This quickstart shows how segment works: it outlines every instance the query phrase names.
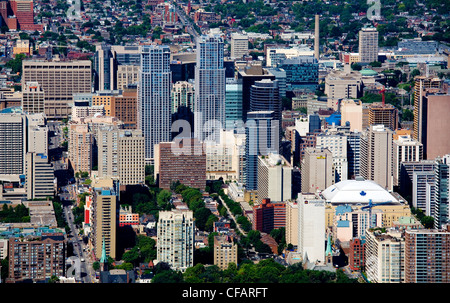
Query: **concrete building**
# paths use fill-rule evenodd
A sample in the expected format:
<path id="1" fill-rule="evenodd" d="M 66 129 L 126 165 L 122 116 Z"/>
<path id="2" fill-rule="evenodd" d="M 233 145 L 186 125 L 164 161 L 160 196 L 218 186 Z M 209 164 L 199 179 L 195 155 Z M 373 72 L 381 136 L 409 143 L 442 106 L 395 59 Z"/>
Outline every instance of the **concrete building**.
<path id="1" fill-rule="evenodd" d="M 299 217 L 298 211 L 299 213 L 299 209 L 297 200 L 295 201 L 290 201 L 286 203 L 286 225 L 285 229 L 286 233 L 286 242 L 287 244 L 291 244 L 295 247 L 299 246 L 298 245 Z"/>
<path id="2" fill-rule="evenodd" d="M 350 131 L 358 131 L 360 132 L 365 130 L 369 126 L 368 115 L 369 111 L 367 105 L 363 104 L 361 101 L 352 99 L 345 99 L 340 101 L 341 122 L 341 126 L 345 126 L 347 122 L 350 124 Z"/>
<path id="3" fill-rule="evenodd" d="M 238 264 L 238 246 L 233 237 L 226 235 L 221 235 L 219 236 L 214 236 L 214 265 L 216 265 L 222 270 L 227 270 L 230 263 Z"/>
<path id="4" fill-rule="evenodd" d="M 22 111 L 26 113 L 32 114 L 37 113 L 45 113 L 45 93 L 40 86 L 38 82 L 27 82 L 22 89 Z"/>
<path id="5" fill-rule="evenodd" d="M 450 233 L 448 227 L 445 229 L 427 229 L 405 230 L 405 245 L 404 272 L 404 283 L 450 283 L 450 266 L 448 258 L 444 257 L 450 253 Z"/>
<path id="6" fill-rule="evenodd" d="M 298 243 L 298 251 L 301 255 L 304 263 L 307 259 L 310 262 L 317 262 L 321 263 L 325 262 L 325 243 L 326 239 L 325 234 L 325 201 L 315 199 L 315 194 L 305 194 L 303 193 L 299 195 L 298 201 L 299 227 L 298 236 L 299 234 Z"/>
<path id="7" fill-rule="evenodd" d="M 396 140 L 393 140 L 393 185 L 398 187 L 400 177 L 401 163 L 404 162 L 419 161 L 423 159 L 423 146 L 419 141 L 415 140 L 408 135 L 399 135 Z"/>
<path id="8" fill-rule="evenodd" d="M 393 131 L 381 125 L 373 125 L 361 138 L 361 159 L 360 170 L 361 176 L 368 180 L 372 180 L 389 190 L 393 190 Z"/>
<path id="9" fill-rule="evenodd" d="M 314 193 L 319 190 L 319 191 L 324 190 L 333 184 L 335 179 L 332 154 L 330 150 L 326 148 L 307 148 L 302 160 L 301 177 L 301 193 Z"/>
<path id="10" fill-rule="evenodd" d="M 44 199 L 49 197 L 53 198 L 55 191 L 55 182 L 54 169 L 52 165 L 46 155 L 33 153 L 26 153 L 26 168 L 25 172 L 26 178 L 25 185 L 27 193 L 27 199 Z"/>
<path id="11" fill-rule="evenodd" d="M 172 142 L 161 142 L 155 146 L 155 156 L 154 175 L 160 188 L 169 189 L 172 183 L 178 181 L 187 186 L 203 190 L 206 185 L 206 155 L 202 143 L 195 139 L 184 138 L 180 141 Z"/>
<path id="12" fill-rule="evenodd" d="M 159 212 L 159 218 L 157 226 L 157 261 L 168 263 L 173 270 L 185 271 L 188 267 L 192 267 L 194 264 L 194 235 L 195 223 L 193 217 L 193 212 L 188 210 L 173 210 L 171 211 L 163 211 Z"/>
<path id="13" fill-rule="evenodd" d="M 172 93 L 172 103 L 171 110 L 172 114 L 177 113 L 182 107 L 188 109 L 192 112 L 194 111 L 194 101 L 195 99 L 194 86 L 191 82 L 185 81 L 178 81 L 173 85 L 171 95 Z"/>
<path id="14" fill-rule="evenodd" d="M 381 233 L 380 230 L 369 230 L 366 232 L 365 263 L 367 278 L 371 283 L 405 283 L 405 240 L 401 237 L 401 233 L 395 230 L 389 230 L 385 233 Z"/>
<path id="15" fill-rule="evenodd" d="M 334 183 L 344 180 L 348 179 L 348 171 L 347 148 L 347 136 L 343 134 L 339 133 L 335 133 L 325 132 L 326 133 L 321 133 L 316 136 L 316 148 L 328 148 L 331 152 L 333 161 L 334 175 Z"/>
<path id="16" fill-rule="evenodd" d="M 279 154 L 270 154 L 267 156 L 258 156 L 258 183 L 257 187 L 258 193 L 258 202 L 260 203 L 265 199 L 269 199 L 274 202 L 284 202 L 290 200 L 292 197 L 292 164 Z"/>
<path id="17" fill-rule="evenodd" d="M 363 95 L 363 83 L 361 73 L 354 71 L 346 71 L 332 70 L 325 78 L 325 85 L 324 92 L 328 98 L 328 107 L 332 108 L 336 110 L 339 108 L 339 104 L 340 100 L 345 99 L 360 99 Z"/>
<path id="18" fill-rule="evenodd" d="M 248 53 L 248 46 L 249 40 L 247 35 L 239 34 L 234 32 L 231 36 L 231 52 L 230 57 L 234 59 L 240 59 L 247 55 Z"/>
<path id="19" fill-rule="evenodd" d="M 274 229 L 282 228 L 286 226 L 286 202 L 271 202 L 270 199 L 264 199 L 258 204 L 253 206 L 253 217 L 252 226 L 253 230 L 257 230 L 263 233 L 269 234 Z"/>
<path id="20" fill-rule="evenodd" d="M 139 82 L 140 66 L 138 65 L 118 65 L 117 68 L 117 74 L 116 79 L 117 85 L 117 89 L 122 90 L 120 89 L 125 89 L 130 85 L 131 85 L 135 84 Z"/>
<path id="21" fill-rule="evenodd" d="M 398 129 L 399 123 L 398 113 L 398 109 L 394 106 L 390 104 L 372 103 L 368 106 L 368 122 L 369 126 L 374 125 L 383 125 L 387 128 L 389 128 L 394 131 Z"/>
<path id="22" fill-rule="evenodd" d="M 117 183 L 108 177 L 104 179 L 94 179 L 92 184 L 93 190 L 92 209 L 93 227 L 91 235 L 91 242 L 93 246 L 93 250 L 96 258 L 100 260 L 104 244 L 106 255 L 114 259 L 116 258 L 117 232 L 117 222 L 118 192 Z"/>
<path id="23" fill-rule="evenodd" d="M 87 93 L 91 91 L 91 81 L 92 77 L 91 70 L 91 60 L 59 61 L 24 60 L 22 63 L 22 87 L 25 87 L 27 82 L 38 82 L 41 88 L 45 93 L 45 99 L 44 103 L 45 115 L 49 118 L 67 118 L 70 113 L 70 107 L 73 102 L 73 94 L 78 93 Z"/>
<path id="24" fill-rule="evenodd" d="M 378 61 L 378 32 L 376 28 L 372 27 L 363 27 L 359 32 L 359 50 L 360 62 L 367 63 Z"/>
<path id="25" fill-rule="evenodd" d="M 450 152 L 450 134 L 442 130 L 450 129 L 450 119 L 448 119 L 448 114 L 450 111 L 450 94 L 429 94 L 424 97 L 422 101 L 422 113 L 426 113 L 426 118 L 422 115 L 422 133 L 426 136 L 421 138 L 424 146 L 424 158 L 429 159 L 433 159 L 437 157 L 441 157 Z"/>
<path id="26" fill-rule="evenodd" d="M 266 47 L 266 67 L 278 67 L 281 61 L 283 60 L 301 56 L 314 56 L 314 51 L 309 47 L 305 45 L 301 45 L 293 47 L 280 46 L 274 45 Z"/>
<path id="27" fill-rule="evenodd" d="M 73 168 L 74 172 L 91 172 L 92 167 L 93 153 L 93 148 L 94 136 L 89 130 L 88 124 L 69 123 L 69 143 L 68 148 L 69 160 Z"/>
<path id="28" fill-rule="evenodd" d="M 0 114 L 0 175 L 19 175 L 24 173 L 25 169 L 25 155 L 27 151 L 27 119 L 25 115 L 15 113 L 11 114 Z"/>

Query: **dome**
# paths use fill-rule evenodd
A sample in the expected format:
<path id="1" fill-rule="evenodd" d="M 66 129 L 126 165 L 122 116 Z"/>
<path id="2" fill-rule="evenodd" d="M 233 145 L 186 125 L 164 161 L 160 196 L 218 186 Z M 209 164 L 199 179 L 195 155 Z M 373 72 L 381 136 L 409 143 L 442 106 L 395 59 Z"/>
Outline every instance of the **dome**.
<path id="1" fill-rule="evenodd" d="M 379 74 L 375 71 L 371 69 L 365 68 L 367 69 L 362 69 L 360 72 L 362 76 L 375 76 Z"/>
<path id="2" fill-rule="evenodd" d="M 344 180 L 329 187 L 322 192 L 322 196 L 329 202 L 334 203 L 346 203 L 350 204 L 363 203 L 369 203 L 370 199 L 372 203 L 387 202 L 399 203 L 399 201 L 390 193 L 375 182 L 368 180 Z"/>

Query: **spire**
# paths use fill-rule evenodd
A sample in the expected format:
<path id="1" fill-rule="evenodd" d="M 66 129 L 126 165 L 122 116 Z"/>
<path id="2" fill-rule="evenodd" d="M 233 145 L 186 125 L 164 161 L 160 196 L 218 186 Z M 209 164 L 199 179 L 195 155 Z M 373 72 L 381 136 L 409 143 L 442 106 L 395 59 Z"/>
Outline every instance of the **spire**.
<path id="1" fill-rule="evenodd" d="M 328 234 L 327 244 L 326 251 L 326 256 L 332 255 L 331 242 L 330 234 Z"/>
<path id="2" fill-rule="evenodd" d="M 102 253 L 101 257 L 100 262 L 102 269 L 102 271 L 107 271 L 107 262 L 108 262 L 107 258 L 105 244 L 105 240 L 103 236 L 102 245 Z"/>

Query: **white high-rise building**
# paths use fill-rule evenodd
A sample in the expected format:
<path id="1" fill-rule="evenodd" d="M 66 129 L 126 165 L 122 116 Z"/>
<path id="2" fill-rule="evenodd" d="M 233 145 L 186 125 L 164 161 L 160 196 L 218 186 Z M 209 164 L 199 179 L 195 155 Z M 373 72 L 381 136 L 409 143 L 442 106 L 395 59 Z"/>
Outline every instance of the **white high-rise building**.
<path id="1" fill-rule="evenodd" d="M 339 133 L 332 134 L 328 133 L 322 133 L 317 135 L 316 140 L 316 148 L 327 148 L 331 151 L 333 158 L 333 163 L 335 179 L 334 182 L 339 182 L 345 180 L 347 180 L 348 176 L 347 146 L 347 136 Z"/>
<path id="2" fill-rule="evenodd" d="M 298 233 L 299 237 L 298 244 L 298 250 L 302 255 L 303 261 L 316 262 L 325 262 L 325 233 L 326 229 L 325 222 L 325 200 L 318 200 L 315 194 L 300 194 L 298 200 L 298 209 L 299 219 L 298 223 L 299 229 Z"/>
<path id="3" fill-rule="evenodd" d="M 142 47 L 140 74 L 138 85 L 138 115 L 137 120 L 138 128 L 142 130 L 145 140 L 145 157 L 146 161 L 151 161 L 154 157 L 154 145 L 160 142 L 166 142 L 171 140 L 171 82 L 172 74 L 170 70 L 170 48 L 167 46 L 146 45 Z"/>
<path id="4" fill-rule="evenodd" d="M 362 28 L 359 33 L 359 48 L 360 62 L 370 63 L 378 60 L 378 30 L 374 27 L 368 27 L 366 28 Z"/>
<path id="5" fill-rule="evenodd" d="M 232 59 L 240 59 L 244 56 L 248 54 L 248 36 L 237 33 L 233 33 L 231 36 L 231 53 L 230 55 Z"/>
<path id="6" fill-rule="evenodd" d="M 197 55 L 195 71 L 195 91 L 194 114 L 194 136 L 201 141 L 220 141 L 220 134 L 219 130 L 225 128 L 225 100 L 226 76 L 224 64 L 224 43 L 222 38 L 217 35 L 211 34 L 198 37 L 196 43 L 196 49 Z"/>
<path id="7" fill-rule="evenodd" d="M 163 211 L 159 212 L 159 218 L 157 226 L 157 261 L 168 263 L 172 269 L 183 271 L 193 266 L 194 244 L 194 233 L 195 225 L 193 217 L 193 212 L 189 210 L 174 210 L 170 211 Z"/>

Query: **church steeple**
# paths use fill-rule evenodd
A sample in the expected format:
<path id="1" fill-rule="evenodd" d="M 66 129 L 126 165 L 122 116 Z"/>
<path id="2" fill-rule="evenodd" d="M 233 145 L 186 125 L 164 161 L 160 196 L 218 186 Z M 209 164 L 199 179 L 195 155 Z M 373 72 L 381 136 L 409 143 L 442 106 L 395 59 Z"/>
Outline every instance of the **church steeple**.
<path id="1" fill-rule="evenodd" d="M 327 243 L 325 255 L 326 259 L 326 263 L 331 263 L 332 259 L 332 255 L 331 240 L 330 233 L 328 233 Z"/>
<path id="2" fill-rule="evenodd" d="M 103 271 L 107 271 L 108 269 L 108 261 L 106 253 L 105 242 L 105 240 L 103 236 L 102 245 L 102 252 L 100 262 L 102 272 Z"/>

